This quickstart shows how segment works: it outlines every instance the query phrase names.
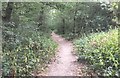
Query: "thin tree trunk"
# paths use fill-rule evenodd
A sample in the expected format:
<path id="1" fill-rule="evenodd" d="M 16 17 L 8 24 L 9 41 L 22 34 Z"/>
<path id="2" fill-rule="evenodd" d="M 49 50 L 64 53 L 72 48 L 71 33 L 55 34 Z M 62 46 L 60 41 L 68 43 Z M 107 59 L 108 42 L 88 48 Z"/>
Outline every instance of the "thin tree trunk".
<path id="1" fill-rule="evenodd" d="M 117 12 L 118 20 L 119 25 L 120 23 L 120 1 L 118 4 L 118 14 Z"/>
<path id="2" fill-rule="evenodd" d="M 38 23 L 39 21 L 38 26 L 38 30 L 43 30 L 41 29 L 43 25 L 44 18 L 43 14 L 44 16 L 44 7 L 41 7 L 40 15 L 39 18 Z"/>
<path id="3" fill-rule="evenodd" d="M 63 26 L 62 31 L 64 35 L 65 33 L 65 19 L 63 17 L 62 22 L 63 20 Z"/>
<path id="4" fill-rule="evenodd" d="M 74 22 L 73 32 L 75 35 L 76 31 L 76 20 L 77 8 L 77 4 L 76 2 L 76 7 L 74 13 L 74 20 L 73 18 Z"/>

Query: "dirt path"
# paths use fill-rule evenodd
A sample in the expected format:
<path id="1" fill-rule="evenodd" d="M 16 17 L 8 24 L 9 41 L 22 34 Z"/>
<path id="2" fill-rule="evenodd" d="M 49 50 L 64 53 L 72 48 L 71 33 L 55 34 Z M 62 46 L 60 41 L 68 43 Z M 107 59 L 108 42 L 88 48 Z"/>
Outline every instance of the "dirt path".
<path id="1" fill-rule="evenodd" d="M 50 68 L 48 72 L 48 76 L 71 76 L 75 75 L 76 71 L 77 70 L 75 70 L 77 65 L 76 65 L 73 63 L 77 60 L 76 57 L 72 54 L 73 48 L 73 46 L 71 42 L 65 40 L 65 39 L 54 33 L 52 33 L 52 37 L 55 42 L 58 43 L 59 47 L 58 46 L 58 51 L 56 55 L 57 55 L 55 59 L 56 59 L 49 68 Z"/>
<path id="2" fill-rule="evenodd" d="M 73 46 L 72 42 L 66 40 L 60 36 L 56 34 L 53 32 L 51 35 L 52 39 L 58 44 L 58 48 L 57 50 L 55 59 L 51 62 L 52 63 L 48 65 L 48 67 L 47 72 L 43 74 L 39 74 L 39 75 L 48 76 L 85 76 L 87 75 L 88 77 L 89 72 L 85 71 L 82 70 L 85 70 L 86 66 L 85 63 L 81 63 L 83 62 L 79 63 L 77 62 L 77 58 L 74 54 L 73 56 Z M 91 71 L 90 74 L 91 76 Z"/>

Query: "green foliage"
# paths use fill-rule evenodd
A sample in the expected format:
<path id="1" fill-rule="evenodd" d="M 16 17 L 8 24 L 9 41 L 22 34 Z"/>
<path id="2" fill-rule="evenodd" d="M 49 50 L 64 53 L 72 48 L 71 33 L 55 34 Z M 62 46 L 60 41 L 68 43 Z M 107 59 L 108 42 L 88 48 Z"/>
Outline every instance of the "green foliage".
<path id="1" fill-rule="evenodd" d="M 13 2 L 13 4 L 11 4 L 12 11 L 11 15 L 8 14 L 10 16 L 9 21 L 7 21 L 3 19 L 3 28 L 2 35 L 3 41 L 2 45 L 3 55 L 3 64 L 2 62 L 3 70 L 3 76 L 14 75 L 31 75 L 33 71 L 40 70 L 44 68 L 45 66 L 45 64 L 49 63 L 51 58 L 55 55 L 55 50 L 57 46 L 58 45 L 54 43 L 50 37 L 50 31 L 51 27 L 48 27 L 48 25 L 46 21 L 47 15 L 47 10 L 50 8 L 46 6 L 45 3 L 38 3 L 40 2 L 33 3 L 25 2 L 27 3 L 22 2 L 18 2 L 18 3 Z M 3 3 L 2 4 L 2 17 L 5 18 L 7 14 L 6 14 L 7 10 L 10 10 L 8 4 L 10 4 L 5 2 Z M 6 9 L 7 8 L 9 9 Z"/>
<path id="2" fill-rule="evenodd" d="M 38 68 L 42 68 L 45 64 L 49 62 L 50 58 L 56 53 L 54 52 L 57 45 L 51 40 L 50 36 L 50 32 L 54 30 L 54 31 L 63 36 L 67 39 L 73 39 L 78 37 L 82 37 L 89 33 L 101 31 L 107 31 L 111 26 L 111 28 L 115 28 L 117 22 L 116 21 L 119 17 L 119 3 L 109 3 L 111 4 L 102 3 L 98 2 L 98 3 L 89 2 L 85 3 L 85 2 L 62 3 L 56 2 L 57 3 L 51 2 L 35 2 L 31 3 L 27 2 L 3 2 L 2 5 L 2 12 L 3 32 L 2 30 L 3 38 L 2 46 L 3 54 L 3 75 L 12 75 L 14 71 L 14 75 L 30 75 L 33 70 L 37 69 L 37 65 L 42 67 L 38 67 Z M 80 57 L 90 60 L 90 63 L 94 65 L 95 69 L 96 69 L 98 65 L 99 67 L 105 69 L 104 72 L 106 72 L 106 70 L 115 71 L 115 73 L 113 72 L 109 75 L 116 74 L 118 67 L 119 59 L 113 57 L 118 57 L 119 53 L 117 52 L 118 50 L 116 39 L 116 33 L 112 34 L 107 37 L 106 33 L 102 32 L 100 33 L 102 34 L 93 34 L 90 36 L 79 39 L 81 40 L 76 41 L 76 46 L 78 46 L 79 55 L 82 54 Z M 105 41 L 104 40 L 103 34 L 104 35 L 106 40 L 109 37 L 110 37 L 111 40 L 103 42 L 101 40 Z M 110 65 L 112 68 L 112 70 L 107 68 L 111 68 L 108 66 L 106 66 L 106 64 Z M 100 60 L 101 63 L 97 63 L 99 62 L 96 60 Z M 112 37 L 111 35 L 115 35 Z M 112 65 L 110 64 L 113 63 Z"/>
<path id="3" fill-rule="evenodd" d="M 91 35 L 84 37 L 80 38 L 80 39 L 75 41 L 74 43 L 76 47 L 78 53 L 79 59 L 84 59 L 88 61 L 91 65 L 94 70 L 96 70 L 96 72 L 98 75 L 111 76 L 119 76 L 120 74 L 120 57 L 119 59 L 120 54 L 118 44 L 118 29 L 113 29 L 115 30 L 110 30 L 109 32 L 93 33 Z"/>
<path id="4" fill-rule="evenodd" d="M 57 33 L 60 34 L 61 34 L 68 39 L 73 39 L 77 37 L 82 37 L 84 33 L 85 34 L 88 34 L 94 32 L 104 31 L 108 31 L 110 27 L 111 28 L 115 28 L 116 24 L 117 19 L 116 21 L 115 19 L 117 18 L 115 14 L 113 13 L 115 13 L 113 7 L 112 8 L 112 3 L 109 4 L 105 3 L 101 3 L 97 2 L 99 3 L 86 2 L 88 3 L 84 2 L 81 2 L 77 3 L 68 3 L 64 4 L 67 6 L 65 8 L 61 10 L 61 15 L 59 15 L 59 19 L 57 15 L 57 17 L 58 21 L 62 24 L 58 23 L 57 28 Z M 62 20 L 64 19 L 65 21 L 63 22 Z M 64 30 L 64 34 L 63 32 Z"/>
<path id="5" fill-rule="evenodd" d="M 11 75 L 12 70 L 13 71 L 16 73 L 13 75 L 29 75 L 33 74 L 31 72 L 39 68 L 38 67 L 38 66 L 40 67 L 39 70 L 40 69 L 44 68 L 45 64 L 47 64 L 50 60 L 55 54 L 55 50 L 57 45 L 54 43 L 48 34 L 46 34 L 43 32 L 34 31 L 33 28 L 35 29 L 35 25 L 32 29 L 32 26 L 30 25 L 26 25 L 26 29 L 24 26 L 19 26 L 19 28 L 13 28 L 5 27 L 4 25 L 3 36 L 3 41 L 2 45 L 3 53 L 3 71 L 3 76 Z M 10 25 L 12 24 L 9 24 L 6 26 Z"/>

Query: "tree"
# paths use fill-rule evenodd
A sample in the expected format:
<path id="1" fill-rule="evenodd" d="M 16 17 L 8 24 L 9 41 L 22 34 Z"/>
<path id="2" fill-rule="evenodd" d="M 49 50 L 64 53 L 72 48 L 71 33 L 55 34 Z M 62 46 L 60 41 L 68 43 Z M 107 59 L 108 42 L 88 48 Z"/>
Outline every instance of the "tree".
<path id="1" fill-rule="evenodd" d="M 11 18 L 12 10 L 13 12 L 13 7 L 14 3 L 12 2 L 8 2 L 7 5 L 5 12 L 5 16 L 2 17 L 2 20 L 6 22 L 9 22 Z"/>

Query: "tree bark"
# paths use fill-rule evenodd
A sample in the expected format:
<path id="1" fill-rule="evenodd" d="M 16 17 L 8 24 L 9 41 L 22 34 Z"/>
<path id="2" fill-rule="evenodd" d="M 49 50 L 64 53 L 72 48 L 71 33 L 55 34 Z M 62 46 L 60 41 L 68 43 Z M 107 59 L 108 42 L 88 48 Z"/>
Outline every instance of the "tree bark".
<path id="1" fill-rule="evenodd" d="M 118 20 L 119 25 L 120 23 L 120 1 L 118 4 L 118 14 L 117 12 Z"/>
<path id="2" fill-rule="evenodd" d="M 5 11 L 5 16 L 2 17 L 2 21 L 9 22 L 10 22 L 11 16 L 13 9 L 13 2 L 8 2 L 7 7 Z"/>
<path id="3" fill-rule="evenodd" d="M 74 35 L 76 32 L 76 18 L 77 10 L 77 6 L 78 6 L 76 2 L 76 7 L 74 12 L 74 16 L 73 21 L 74 19 L 74 23 L 73 27 L 74 25 L 73 30 Z"/>
<path id="4" fill-rule="evenodd" d="M 63 34 L 65 34 L 65 19 L 64 18 L 62 19 L 63 23 L 62 30 Z"/>
<path id="5" fill-rule="evenodd" d="M 44 21 L 44 15 L 43 17 L 44 13 L 44 7 L 41 7 L 40 15 L 39 18 L 38 23 L 39 21 L 38 26 L 38 30 L 42 30 L 42 28 Z"/>

